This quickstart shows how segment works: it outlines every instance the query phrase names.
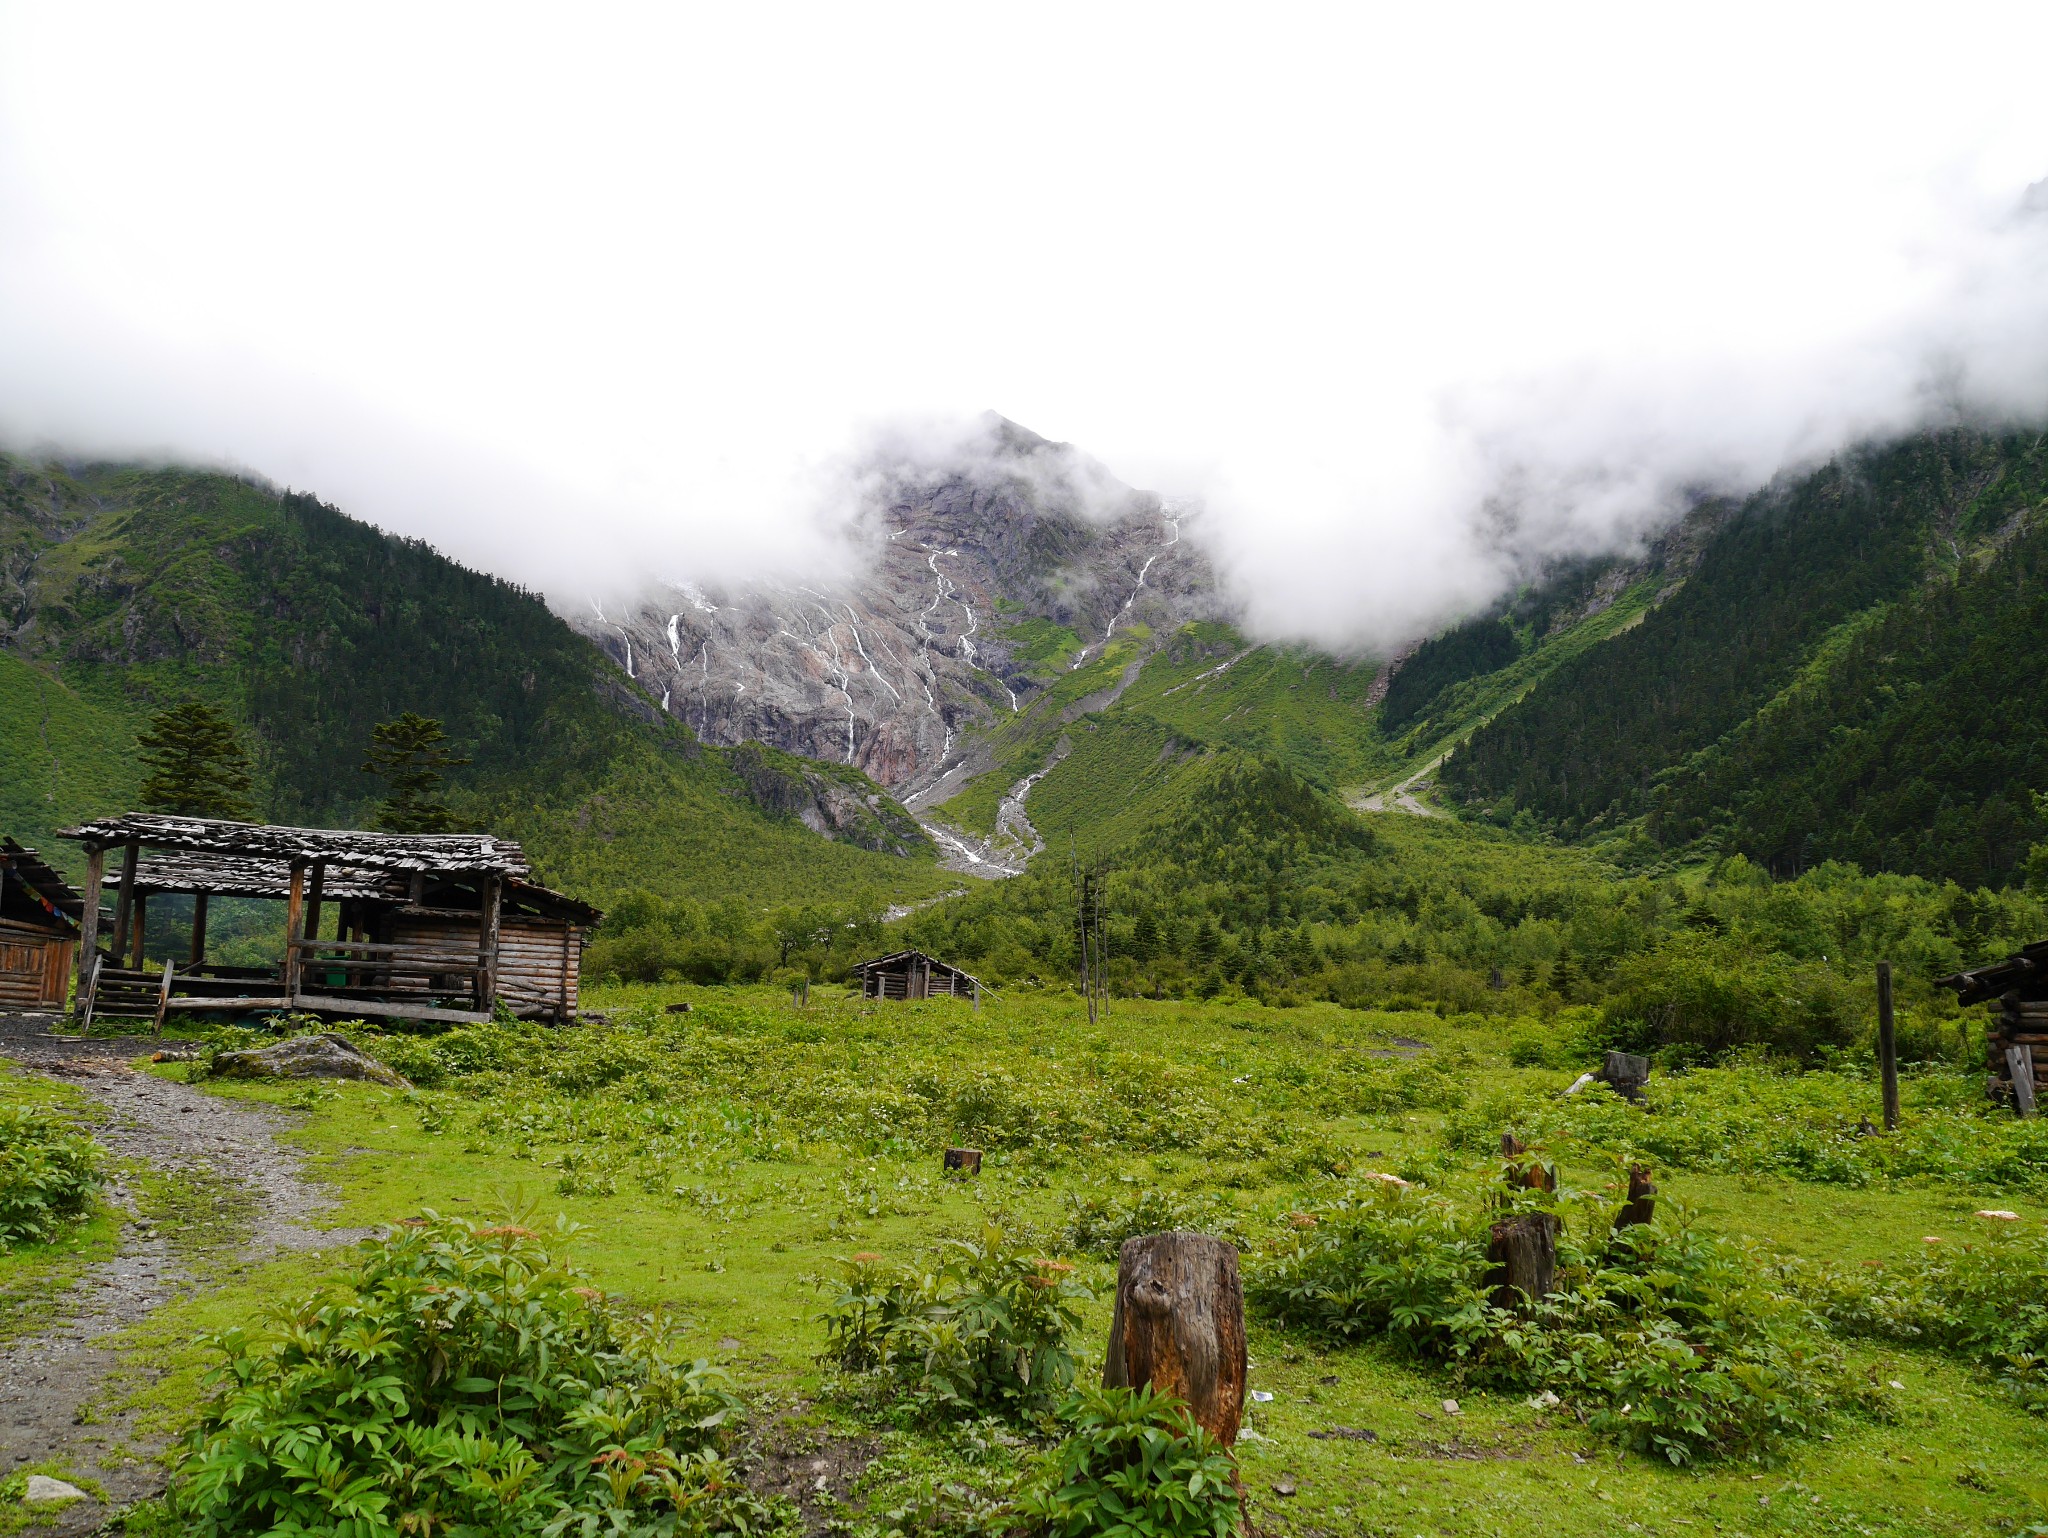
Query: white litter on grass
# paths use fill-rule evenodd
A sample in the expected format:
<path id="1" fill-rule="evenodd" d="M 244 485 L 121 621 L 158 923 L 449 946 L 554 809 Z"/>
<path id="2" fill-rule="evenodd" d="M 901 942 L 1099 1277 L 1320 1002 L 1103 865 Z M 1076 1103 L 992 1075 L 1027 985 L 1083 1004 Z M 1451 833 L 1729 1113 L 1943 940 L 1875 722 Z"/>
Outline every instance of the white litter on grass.
<path id="1" fill-rule="evenodd" d="M 1251 1390 L 1250 1397 L 1254 1403 L 1268 1403 L 1274 1399 L 1274 1395 L 1271 1391 Z"/>
<path id="2" fill-rule="evenodd" d="M 1540 1410 L 1558 1407 L 1561 1403 L 1560 1398 L 1552 1391 L 1546 1390 L 1541 1393 L 1530 1398 L 1527 1402 L 1530 1408 Z"/>
<path id="3" fill-rule="evenodd" d="M 1443 1413 L 1454 1415 L 1461 1413 L 1458 1402 L 1454 1399 L 1447 1399 L 1442 1402 Z"/>
<path id="4" fill-rule="evenodd" d="M 1896 1391 L 1904 1391 L 1906 1386 L 1899 1380 L 1894 1379 L 1889 1381 L 1889 1387 Z"/>

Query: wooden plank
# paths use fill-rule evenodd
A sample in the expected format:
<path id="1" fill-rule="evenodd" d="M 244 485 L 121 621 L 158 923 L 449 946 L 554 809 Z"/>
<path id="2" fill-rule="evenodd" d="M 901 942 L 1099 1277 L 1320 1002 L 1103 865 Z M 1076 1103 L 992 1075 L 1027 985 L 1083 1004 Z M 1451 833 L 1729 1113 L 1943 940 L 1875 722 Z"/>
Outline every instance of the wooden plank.
<path id="1" fill-rule="evenodd" d="M 2035 1108 L 2035 1091 L 2033 1053 L 2030 1045 L 2007 1048 L 2006 1057 L 2014 1088 L 2016 1108 L 2021 1116 L 2031 1116 Z"/>
<path id="2" fill-rule="evenodd" d="M 300 994 L 290 1000 L 291 1007 L 328 1013 L 463 1023 L 484 1023 L 493 1017 L 487 1012 L 463 1011 L 391 1001 L 353 999 L 322 995 Z"/>
<path id="3" fill-rule="evenodd" d="M 82 998 L 89 981 L 90 971 L 98 951 L 100 924 L 100 899 L 104 873 L 104 847 L 96 843 L 86 845 L 87 872 L 77 960 L 79 993 Z"/>
<path id="4" fill-rule="evenodd" d="M 153 1024 L 153 1034 L 160 1037 L 162 1033 L 166 1007 L 171 996 L 173 981 L 173 964 L 167 958 L 164 963 L 161 986 Z"/>

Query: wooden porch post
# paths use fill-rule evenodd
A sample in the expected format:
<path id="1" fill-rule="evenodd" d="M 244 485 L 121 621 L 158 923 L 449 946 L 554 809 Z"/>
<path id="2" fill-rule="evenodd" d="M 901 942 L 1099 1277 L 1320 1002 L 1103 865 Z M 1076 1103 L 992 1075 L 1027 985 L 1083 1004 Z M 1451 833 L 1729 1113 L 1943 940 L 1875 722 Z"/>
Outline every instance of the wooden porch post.
<path id="1" fill-rule="evenodd" d="M 305 936 L 310 939 L 318 939 L 321 921 L 322 897 L 326 861 L 317 859 L 312 866 L 310 883 L 305 904 Z"/>
<path id="2" fill-rule="evenodd" d="M 98 954 L 101 888 L 104 876 L 104 848 L 97 844 L 86 845 L 87 867 L 84 908 L 81 918 L 79 945 L 77 957 L 77 991 L 81 1000 L 88 985 L 94 959 Z"/>
<path id="3" fill-rule="evenodd" d="M 291 864 L 286 917 L 286 946 L 283 969 L 283 984 L 287 1003 L 296 1003 L 301 971 L 301 952 L 296 942 L 303 938 L 303 922 L 305 915 L 305 866 L 295 859 Z"/>
<path id="4" fill-rule="evenodd" d="M 146 930 L 147 894 L 136 894 L 132 901 L 131 969 L 141 970 L 144 964 L 144 947 Z"/>
<path id="5" fill-rule="evenodd" d="M 110 949 L 117 965 L 128 950 L 133 892 L 140 842 L 136 837 L 126 841 L 123 859 L 123 867 L 116 902 L 113 940 Z"/>
<path id="6" fill-rule="evenodd" d="M 492 1010 L 494 1001 L 498 958 L 502 883 L 501 876 L 493 874 L 486 876 L 483 884 L 479 959 L 480 969 L 477 1008 L 482 1011 Z"/>
<path id="7" fill-rule="evenodd" d="M 202 892 L 194 895 L 189 962 L 190 967 L 198 967 L 204 963 L 208 913 L 209 895 Z"/>

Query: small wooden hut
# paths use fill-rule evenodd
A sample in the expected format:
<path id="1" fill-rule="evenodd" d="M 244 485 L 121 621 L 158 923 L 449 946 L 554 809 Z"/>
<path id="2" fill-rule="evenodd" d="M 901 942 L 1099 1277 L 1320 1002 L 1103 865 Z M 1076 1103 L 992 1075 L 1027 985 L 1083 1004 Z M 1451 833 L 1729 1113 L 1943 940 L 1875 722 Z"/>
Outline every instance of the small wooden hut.
<path id="1" fill-rule="evenodd" d="M 2005 960 L 1941 979 L 1938 984 L 1955 990 L 1962 1005 L 1991 1004 L 1995 1009 L 1987 1026 L 1987 1093 L 1991 1099 L 2030 1114 L 2041 1099 L 2048 1098 L 2048 941 L 2032 943 Z"/>
<path id="2" fill-rule="evenodd" d="M 483 834 L 407 835 L 283 827 L 147 814 L 130 814 L 84 825 L 63 834 L 85 846 L 90 884 L 114 892 L 114 909 L 104 950 L 98 910 L 87 914 L 79 967 L 82 1011 L 134 1015 L 183 1010 L 235 1013 L 288 1009 L 331 1015 L 454 1021 L 484 1020 L 499 1002 L 525 1017 L 566 1020 L 577 1010 L 581 956 L 599 910 L 536 883 L 517 843 Z M 275 969 L 210 964 L 205 953 L 210 898 L 277 899 L 285 904 L 284 952 Z M 143 965 L 149 900 L 167 893 L 193 897 L 189 956 L 154 973 Z M 106 869 L 108 853 L 118 853 L 118 868 Z"/>
<path id="3" fill-rule="evenodd" d="M 84 900 L 49 864 L 10 837 L 0 837 L 0 1009 L 60 1010 L 65 1007 Z"/>
<path id="4" fill-rule="evenodd" d="M 947 996 L 979 999 L 982 985 L 975 977 L 913 948 L 870 960 L 851 969 L 861 982 L 863 997 L 879 999 L 922 999 Z"/>

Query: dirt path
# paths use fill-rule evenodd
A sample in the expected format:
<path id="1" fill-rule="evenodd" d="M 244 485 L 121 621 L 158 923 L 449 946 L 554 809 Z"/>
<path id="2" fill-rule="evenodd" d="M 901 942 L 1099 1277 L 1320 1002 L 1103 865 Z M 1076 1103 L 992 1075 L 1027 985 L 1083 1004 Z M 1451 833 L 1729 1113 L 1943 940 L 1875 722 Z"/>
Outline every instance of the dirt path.
<path id="1" fill-rule="evenodd" d="M 1447 749 L 1389 790 L 1373 793 L 1353 803 L 1354 809 L 1371 813 L 1398 811 L 1424 817 L 1433 817 L 1443 815 L 1419 800 L 1413 792 L 1449 757 Z"/>
<path id="2" fill-rule="evenodd" d="M 81 1090 L 108 1113 L 91 1133 L 118 1161 L 195 1176 L 215 1195 L 208 1211 L 194 1215 L 190 1230 L 153 1226 L 138 1212 L 134 1193 L 117 1177 L 106 1190 L 109 1202 L 130 1214 L 115 1257 L 88 1268 L 71 1289 L 52 1300 L 51 1316 L 39 1327 L 0 1346 L 0 1476 L 25 1464 L 55 1461 L 70 1473 L 97 1479 L 117 1507 L 162 1490 L 165 1472 L 151 1456 L 161 1448 L 138 1440 L 124 1420 L 81 1426 L 78 1413 L 98 1399 L 121 1360 L 104 1339 L 199 1285 L 202 1266 L 212 1279 L 283 1252 L 352 1243 L 366 1230 L 318 1230 L 309 1222 L 333 1202 L 330 1194 L 302 1178 L 300 1156 L 276 1138 L 293 1123 L 288 1114 L 215 1098 L 132 1068 L 128 1061 L 159 1044 L 139 1038 L 84 1041 L 51 1035 L 51 1016 L 0 1015 L 0 1056 Z M 98 1502 L 84 1501 L 67 1510 L 47 1532 L 84 1533 L 102 1524 L 108 1513 Z M 225 1216 L 232 1223 L 229 1253 L 206 1254 L 200 1235 L 216 1230 Z"/>

